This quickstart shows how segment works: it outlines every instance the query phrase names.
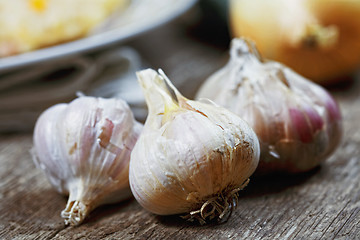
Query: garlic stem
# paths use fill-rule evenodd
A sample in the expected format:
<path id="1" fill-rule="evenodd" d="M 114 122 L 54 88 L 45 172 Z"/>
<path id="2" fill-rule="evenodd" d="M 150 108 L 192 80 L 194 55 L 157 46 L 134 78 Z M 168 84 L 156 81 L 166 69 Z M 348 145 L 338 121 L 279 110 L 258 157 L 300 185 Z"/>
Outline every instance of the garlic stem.
<path id="1" fill-rule="evenodd" d="M 148 105 L 148 116 L 157 118 L 159 115 L 163 116 L 165 111 L 170 111 L 176 109 L 178 105 L 175 99 L 173 98 L 163 80 L 160 76 L 153 72 L 149 72 L 148 74 L 142 74 L 138 72 L 137 75 L 139 79 L 143 80 L 138 82 L 143 89 L 148 89 L 144 93 L 146 101 L 152 103 Z M 165 107 L 162 105 L 165 104 Z"/>
<path id="2" fill-rule="evenodd" d="M 248 61 L 252 61 L 256 59 L 261 62 L 265 61 L 264 60 L 262 56 L 256 47 L 254 43 L 254 42 L 247 38 L 243 38 L 242 40 L 235 39 L 231 42 L 231 46 L 230 53 L 231 59 L 239 62 L 236 64 L 240 64 L 240 62 L 246 63 Z M 255 56 L 256 58 L 253 57 Z"/>
<path id="3" fill-rule="evenodd" d="M 262 56 L 255 45 L 255 44 L 251 39 L 247 38 L 242 38 L 242 41 L 238 40 L 232 41 L 231 44 L 230 53 L 231 59 L 245 61 L 239 56 L 243 56 L 247 55 L 249 57 L 245 60 L 252 60 L 254 55 L 260 62 L 263 62 L 264 60 Z"/>

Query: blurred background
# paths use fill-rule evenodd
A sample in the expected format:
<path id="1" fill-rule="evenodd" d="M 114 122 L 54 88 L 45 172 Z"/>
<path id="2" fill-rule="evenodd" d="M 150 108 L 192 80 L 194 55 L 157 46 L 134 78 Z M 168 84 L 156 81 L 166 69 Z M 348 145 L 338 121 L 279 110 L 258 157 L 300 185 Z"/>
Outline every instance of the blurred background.
<path id="1" fill-rule="evenodd" d="M 222 0 L 195 0 L 171 1 L 149 0 L 145 1 L 129 0 L 70 1 L 50 0 L 0 0 L 0 132 L 31 132 L 38 115 L 47 108 L 57 103 L 70 101 L 81 94 L 104 97 L 120 97 L 127 101 L 132 108 L 137 119 L 143 121 L 147 115 L 142 93 L 136 82 L 135 71 L 145 68 L 162 68 L 187 97 L 192 98 L 203 81 L 227 62 L 230 40 L 234 37 L 247 37 L 255 41 L 264 57 L 284 63 L 311 80 L 329 88 L 337 87 L 354 81 L 360 60 L 360 20 L 356 15 L 360 10 L 360 4 L 355 1 L 326 1 L 318 0 L 289 2 L 285 0 L 268 1 Z"/>

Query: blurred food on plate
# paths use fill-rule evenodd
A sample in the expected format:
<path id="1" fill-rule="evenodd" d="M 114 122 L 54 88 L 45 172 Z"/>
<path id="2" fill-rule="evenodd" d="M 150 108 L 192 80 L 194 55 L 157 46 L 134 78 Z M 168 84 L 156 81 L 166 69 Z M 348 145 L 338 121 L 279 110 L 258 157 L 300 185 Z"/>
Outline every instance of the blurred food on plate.
<path id="1" fill-rule="evenodd" d="M 3 57 L 30 51 L 36 49 L 54 45 L 77 39 L 86 36 L 96 26 L 107 19 L 112 13 L 124 10 L 131 0 L 35 0 L 0 0 L 0 57 Z"/>

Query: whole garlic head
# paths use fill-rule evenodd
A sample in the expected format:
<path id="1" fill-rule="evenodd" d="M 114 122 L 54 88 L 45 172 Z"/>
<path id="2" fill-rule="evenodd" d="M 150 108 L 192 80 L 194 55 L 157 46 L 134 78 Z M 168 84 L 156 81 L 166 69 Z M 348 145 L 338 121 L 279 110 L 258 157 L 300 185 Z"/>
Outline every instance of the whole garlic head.
<path id="1" fill-rule="evenodd" d="M 136 200 L 148 211 L 161 215 L 188 213 L 190 218 L 198 218 L 202 223 L 206 220 L 214 218 L 221 220 L 225 219 L 236 205 L 237 198 L 236 193 L 246 185 L 248 179 L 257 167 L 259 156 L 259 142 L 254 132 L 241 118 L 227 110 L 210 102 L 191 101 L 182 96 L 178 91 L 164 75 L 160 76 L 155 70 L 147 69 L 137 73 L 140 84 L 144 92 L 149 111 L 143 130 L 131 154 L 130 171 L 129 176 L 131 189 Z"/>
<path id="2" fill-rule="evenodd" d="M 237 114 L 249 123 L 256 133 L 260 141 L 261 153 L 258 172 L 262 173 L 275 171 L 296 172 L 302 172 L 312 169 L 331 154 L 339 144 L 342 132 L 340 111 L 336 102 L 325 89 L 299 75 L 289 68 L 275 61 L 266 61 L 261 58 L 253 42 L 245 39 L 234 39 L 231 44 L 230 59 L 227 65 L 208 78 L 201 87 L 195 98 L 208 98 Z"/>
<path id="3" fill-rule="evenodd" d="M 46 175 L 51 184 L 61 193 L 69 196 L 66 208 L 60 213 L 66 224 L 77 225 L 81 223 L 90 212 L 99 205 L 121 201 L 131 196 L 128 177 L 128 170 L 131 151 L 142 129 L 142 124 L 136 122 L 128 105 L 120 99 L 108 99 L 82 96 L 67 104 L 58 104 L 51 107 L 41 114 L 35 126 L 33 138 L 34 146 L 32 150 L 35 163 Z"/>

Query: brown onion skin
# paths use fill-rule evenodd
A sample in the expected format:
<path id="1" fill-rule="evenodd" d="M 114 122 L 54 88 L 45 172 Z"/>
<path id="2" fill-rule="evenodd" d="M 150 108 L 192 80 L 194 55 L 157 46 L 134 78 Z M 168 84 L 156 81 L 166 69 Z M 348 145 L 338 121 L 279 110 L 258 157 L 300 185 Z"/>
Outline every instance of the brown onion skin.
<path id="1" fill-rule="evenodd" d="M 337 28 L 338 36 L 328 47 L 322 47 L 318 44 L 316 39 L 313 41 L 306 41 L 306 39 L 313 39 L 311 34 L 303 40 L 299 40 L 300 44 L 295 44 L 288 39 L 292 37 L 292 28 L 298 29 L 303 26 L 306 28 L 308 18 L 301 18 L 301 16 L 290 16 L 291 13 L 279 3 L 287 0 L 276 0 L 271 3 L 265 0 L 255 0 L 251 1 L 243 0 L 232 0 L 230 3 L 230 29 L 232 37 L 246 37 L 255 41 L 261 54 L 266 58 L 280 62 L 288 66 L 303 76 L 321 85 L 327 86 L 346 81 L 360 67 L 360 18 L 358 17 L 360 13 L 360 1 L 316 0 L 303 0 L 300 4 L 316 21 L 316 23 L 325 28 L 331 26 Z M 289 19 L 299 19 L 293 23 L 298 26 L 284 27 L 284 18 Z M 257 5 L 256 9 L 244 10 L 250 6 Z M 248 17 L 244 12 L 254 11 Z M 295 5 L 297 1 L 290 3 Z"/>

